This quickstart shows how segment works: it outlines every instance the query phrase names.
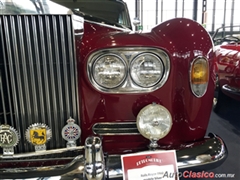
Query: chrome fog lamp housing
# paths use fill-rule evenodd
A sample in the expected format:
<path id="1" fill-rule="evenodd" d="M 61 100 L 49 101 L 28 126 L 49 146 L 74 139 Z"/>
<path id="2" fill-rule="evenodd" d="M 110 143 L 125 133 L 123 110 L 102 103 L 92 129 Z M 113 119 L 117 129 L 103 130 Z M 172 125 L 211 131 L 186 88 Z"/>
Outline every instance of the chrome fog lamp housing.
<path id="1" fill-rule="evenodd" d="M 93 74 L 93 77 L 96 83 L 100 86 L 106 88 L 114 88 L 120 85 L 124 80 L 126 76 L 126 65 L 124 60 L 123 60 L 118 56 L 114 54 L 105 54 L 96 59 L 94 63 L 93 64 L 92 70 Z"/>
<path id="2" fill-rule="evenodd" d="M 158 83 L 161 79 L 164 73 L 164 67 L 163 63 L 159 57 L 151 53 L 144 53 L 137 56 L 137 57 L 132 60 L 130 71 L 131 77 L 136 84 L 143 87 L 149 87 L 153 86 Z"/>
<path id="3" fill-rule="evenodd" d="M 172 118 L 170 113 L 164 106 L 157 104 L 150 104 L 146 106 L 138 113 L 137 118 L 137 127 L 141 135 L 150 140 L 151 142 L 150 146 L 151 148 L 155 148 L 158 146 L 157 143 L 158 140 L 163 138 L 170 132 L 172 125 Z"/>

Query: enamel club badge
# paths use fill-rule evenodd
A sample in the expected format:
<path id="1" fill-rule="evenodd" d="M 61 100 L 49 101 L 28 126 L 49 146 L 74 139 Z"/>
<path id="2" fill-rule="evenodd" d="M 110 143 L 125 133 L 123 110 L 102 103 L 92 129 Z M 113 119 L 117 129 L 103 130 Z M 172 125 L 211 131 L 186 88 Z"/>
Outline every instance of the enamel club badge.
<path id="1" fill-rule="evenodd" d="M 19 135 L 17 131 L 12 127 L 8 125 L 1 125 L 0 128 L 0 147 L 4 148 L 3 149 L 3 155 L 13 155 L 14 153 L 14 147 L 18 144 L 20 136 Z"/>
<path id="2" fill-rule="evenodd" d="M 63 127 L 62 131 L 62 135 L 63 139 L 66 139 L 64 140 L 68 141 L 66 145 L 68 146 L 66 147 L 76 147 L 76 140 L 79 139 L 80 135 L 81 135 L 81 131 L 80 127 L 76 124 L 75 125 L 75 120 L 70 117 L 67 121 L 68 124 Z"/>
<path id="3" fill-rule="evenodd" d="M 36 123 L 28 127 L 25 134 L 27 141 L 35 146 L 35 151 L 36 151 L 46 150 L 46 145 L 47 141 L 51 139 L 52 135 L 52 131 L 51 130 L 46 124 Z"/>

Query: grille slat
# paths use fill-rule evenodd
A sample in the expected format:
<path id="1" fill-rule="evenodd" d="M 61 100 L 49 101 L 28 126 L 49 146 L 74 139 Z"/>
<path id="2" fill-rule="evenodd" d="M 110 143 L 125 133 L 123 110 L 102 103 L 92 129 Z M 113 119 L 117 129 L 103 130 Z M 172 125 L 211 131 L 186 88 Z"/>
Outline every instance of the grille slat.
<path id="1" fill-rule="evenodd" d="M 125 122 L 121 123 L 98 123 L 94 124 L 92 129 L 95 134 L 104 135 L 138 135 L 139 133 L 137 126 L 135 122 L 128 122 L 124 123 Z"/>
<path id="2" fill-rule="evenodd" d="M 18 56 L 22 57 L 22 72 L 27 72 L 26 61 L 26 55 L 24 46 L 26 45 L 24 43 L 26 35 L 25 37 L 23 34 L 23 29 L 25 29 L 24 23 L 24 19 L 18 16 L 17 18 L 18 28 L 19 45 L 20 55 Z M 30 96 L 28 80 L 28 74 L 26 73 L 22 73 L 22 77 L 21 75 L 22 81 L 22 86 L 24 94 L 25 101 L 24 102 L 23 107 L 25 107 L 24 112 L 25 112 L 25 116 L 27 119 L 31 119 L 30 114 L 31 116 L 31 106 L 29 102 L 30 102 Z M 24 132 L 23 132 L 19 129 L 26 129 L 27 127 L 28 126 L 24 123 L 22 123 L 22 127 L 18 129 L 18 132 L 20 132 L 21 137 L 24 137 Z M 26 144 L 25 146 L 27 146 Z"/>
<path id="3" fill-rule="evenodd" d="M 61 39 L 60 37 L 61 41 L 61 49 L 60 47 L 62 54 L 63 58 L 64 56 L 63 61 L 63 65 L 66 66 L 67 64 L 65 56 L 66 58 L 66 52 L 64 47 L 65 41 L 64 37 L 66 33 L 64 32 L 63 23 L 63 19 L 60 17 L 59 16 L 60 30 L 62 33 L 60 35 Z M 65 92 L 65 95 L 68 100 L 69 98 L 69 92 L 67 86 L 66 86 L 68 83 L 67 72 L 68 74 L 67 69 L 64 68 L 63 71 L 64 82 L 65 90 L 64 88 Z M 67 113 L 69 112 L 70 108 L 69 102 L 66 102 L 66 107 Z M 67 116 L 70 116 L 70 114 L 67 114 Z"/>
<path id="4" fill-rule="evenodd" d="M 46 56 L 46 52 L 45 48 L 41 48 L 40 54 L 42 55 L 42 59 L 43 69 L 42 67 L 43 75 L 43 82 L 44 84 L 43 91 L 45 91 L 46 101 L 44 105 L 44 106 L 46 109 L 47 119 L 51 119 L 51 114 L 50 110 L 51 110 L 50 104 L 49 89 L 49 85 L 47 68 Z M 39 20 L 39 34 L 41 38 L 40 39 L 40 46 L 43 47 L 45 46 L 46 38 L 44 35 L 43 19 L 42 16 L 38 16 Z M 50 127 L 53 124 L 49 124 Z M 46 29 L 45 32 L 47 32 Z"/>
<path id="5" fill-rule="evenodd" d="M 15 151 L 22 152 L 30 152 L 34 149 L 32 145 L 26 143 L 25 136 L 26 129 L 33 123 L 45 123 L 52 129 L 53 137 L 47 144 L 47 149 L 52 149 L 65 147 L 65 141 L 61 136 L 61 131 L 67 120 L 70 116 L 77 120 L 79 119 L 77 93 L 77 80 L 76 63 L 74 45 L 74 37 L 72 23 L 72 15 L 0 15 L 0 53 L 0 69 L 2 76 L 1 87 L 1 112 L 3 111 L 0 121 L 1 125 L 6 123 L 17 129 L 21 137 L 20 142 Z"/>
<path id="6" fill-rule="evenodd" d="M 36 65 L 34 71 L 35 74 L 36 72 L 36 76 L 33 75 L 32 77 L 36 77 L 36 83 L 37 89 L 34 88 L 33 94 L 35 92 L 36 96 L 37 94 L 41 97 L 43 97 L 43 91 L 42 89 L 43 85 L 41 75 L 41 71 L 40 66 L 41 68 L 40 61 L 40 56 L 38 50 L 40 49 L 44 49 L 39 46 L 39 45 L 37 33 L 37 28 L 36 21 L 34 17 L 33 16 L 31 17 L 33 37 L 32 39 L 33 41 L 33 51 L 35 59 Z M 44 112 L 44 103 L 42 98 L 39 98 L 39 102 L 36 105 L 37 109 L 40 109 L 41 112 Z M 38 28 L 41 29 L 44 27 L 40 26 L 41 18 L 41 16 L 38 17 L 39 21 L 39 26 Z M 38 116 L 40 115 L 36 114 L 38 120 L 39 118 L 43 119 L 43 122 L 46 123 L 44 118 Z M 42 38 L 40 35 L 40 43 Z M 36 100 L 36 101 L 33 102 L 37 102 L 37 100 L 38 99 L 33 99 Z M 35 98 L 35 96 L 33 95 L 34 97 Z M 32 67 L 31 69 L 33 69 Z"/>
<path id="7" fill-rule="evenodd" d="M 57 81 L 56 80 L 59 93 L 59 96 L 56 97 L 59 99 L 59 107 L 60 113 L 59 111 L 60 115 L 59 113 L 60 118 L 63 118 L 64 116 L 64 110 L 63 97 L 62 95 L 64 94 L 63 90 L 65 90 L 61 88 L 63 83 L 63 79 L 61 78 L 63 78 L 61 72 L 60 59 L 60 55 L 59 48 L 60 50 L 59 43 L 60 35 L 56 33 L 52 34 L 54 35 L 54 42 L 56 45 L 54 50 L 56 57 L 56 65 L 57 65 L 56 67 L 57 79 L 61 79 L 61 81 Z M 53 25 L 54 29 L 57 29 L 57 21 L 56 17 L 53 17 Z M 52 80 L 53 82 L 55 81 L 52 76 Z M 48 21 L 48 25 L 50 25 L 49 23 Z M 56 126 L 55 129 L 57 128 Z"/>

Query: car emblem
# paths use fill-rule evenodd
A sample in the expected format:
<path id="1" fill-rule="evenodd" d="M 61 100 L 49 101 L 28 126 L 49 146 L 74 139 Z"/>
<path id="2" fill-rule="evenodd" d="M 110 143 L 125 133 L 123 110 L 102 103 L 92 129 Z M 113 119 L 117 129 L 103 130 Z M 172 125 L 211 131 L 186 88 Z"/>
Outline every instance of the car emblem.
<path id="1" fill-rule="evenodd" d="M 76 140 L 79 139 L 80 135 L 81 135 L 81 131 L 80 127 L 76 124 L 75 125 L 75 120 L 70 117 L 67 121 L 68 124 L 63 127 L 62 131 L 62 135 L 63 139 L 66 139 L 64 140 L 68 141 L 66 145 L 68 146 L 66 147 L 76 147 Z"/>
<path id="2" fill-rule="evenodd" d="M 36 151 L 46 150 L 46 145 L 47 141 L 51 139 L 52 135 L 52 131 L 51 130 L 46 124 L 36 123 L 28 127 L 25 134 L 27 141 L 35 146 L 35 151 Z"/>
<path id="3" fill-rule="evenodd" d="M 19 135 L 17 131 L 18 130 L 16 130 L 12 127 L 8 125 L 1 125 L 0 128 L 0 147 L 4 148 L 3 149 L 3 155 L 12 155 L 14 154 L 14 150 L 13 146 L 14 147 L 18 144 L 20 136 Z"/>

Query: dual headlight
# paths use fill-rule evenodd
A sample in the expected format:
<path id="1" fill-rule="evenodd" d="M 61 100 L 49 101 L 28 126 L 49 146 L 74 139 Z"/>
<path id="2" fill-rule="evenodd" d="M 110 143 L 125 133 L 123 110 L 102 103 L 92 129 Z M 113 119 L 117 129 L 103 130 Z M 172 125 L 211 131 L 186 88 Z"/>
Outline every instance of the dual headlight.
<path id="1" fill-rule="evenodd" d="M 89 58 L 88 65 L 88 73 L 90 80 L 94 86 L 98 89 L 102 91 L 109 92 L 139 92 L 136 90 L 143 91 L 152 91 L 160 87 L 164 84 L 167 79 L 169 72 L 170 68 L 170 64 L 169 59 L 167 55 L 164 51 L 157 49 L 150 49 L 146 50 L 138 49 L 129 49 L 125 50 L 121 49 L 115 49 L 117 50 L 102 51 L 94 54 Z"/>

